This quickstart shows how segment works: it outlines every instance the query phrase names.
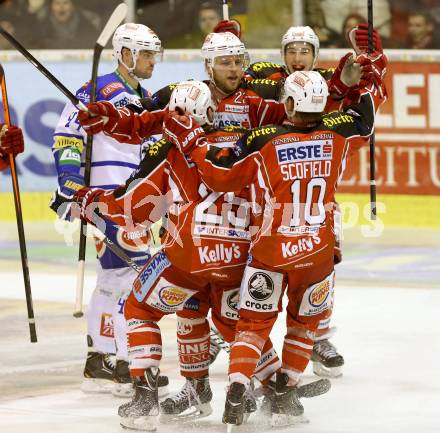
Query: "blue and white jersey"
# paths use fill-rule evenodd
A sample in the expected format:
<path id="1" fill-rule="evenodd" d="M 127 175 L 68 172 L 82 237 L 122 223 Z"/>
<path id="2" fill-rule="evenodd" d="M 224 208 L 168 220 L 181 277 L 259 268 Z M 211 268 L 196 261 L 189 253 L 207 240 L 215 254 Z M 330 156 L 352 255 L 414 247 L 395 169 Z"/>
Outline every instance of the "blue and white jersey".
<path id="1" fill-rule="evenodd" d="M 93 136 L 93 142 L 90 186 L 106 189 L 113 189 L 124 183 L 133 171 L 137 169 L 142 158 L 142 145 L 124 144 L 102 133 Z M 54 132 L 52 150 L 54 155 L 58 176 L 67 173 L 78 173 L 83 174 L 87 140 L 87 136 L 77 119 L 78 109 L 69 101 L 65 106 Z M 97 77 L 96 101 L 109 101 L 117 108 L 132 104 L 140 105 L 139 98 L 151 96 L 149 92 L 141 87 L 141 95 L 135 90 L 116 72 Z M 128 266 L 106 248 L 101 246 L 98 250 L 98 257 L 104 269 L 124 267 Z M 87 82 L 76 93 L 77 98 L 85 104 L 90 102 L 91 83 Z M 150 255 L 145 251 L 135 251 L 125 248 L 126 253 L 142 262 Z M 115 242 L 124 247 L 116 238 L 123 238 L 123 236 L 115 234 L 115 238 L 109 237 Z"/>

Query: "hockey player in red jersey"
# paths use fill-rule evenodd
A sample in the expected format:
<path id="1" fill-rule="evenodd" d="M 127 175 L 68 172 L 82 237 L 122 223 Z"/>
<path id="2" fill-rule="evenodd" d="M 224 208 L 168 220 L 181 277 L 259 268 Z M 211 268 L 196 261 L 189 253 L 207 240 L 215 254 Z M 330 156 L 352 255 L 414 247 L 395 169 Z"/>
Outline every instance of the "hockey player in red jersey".
<path id="1" fill-rule="evenodd" d="M 9 155 L 15 156 L 24 151 L 24 143 L 22 130 L 16 126 L 9 127 L 5 124 L 0 123 L 0 171 L 4 170 L 9 168 Z"/>
<path id="2" fill-rule="evenodd" d="M 297 71 L 307 71 L 314 70 L 318 72 L 326 79 L 329 89 L 329 94 L 325 111 L 329 112 L 339 109 L 352 86 L 357 84 L 360 78 L 360 69 L 358 64 L 354 62 L 353 53 L 347 53 L 341 59 L 336 68 L 318 68 L 320 42 L 318 37 L 311 27 L 298 27 L 290 27 L 283 36 L 281 42 L 281 56 L 284 61 L 284 65 L 267 62 L 257 62 L 251 65 L 246 72 L 246 78 L 250 80 L 259 79 L 269 79 L 277 81 L 284 79 L 291 73 Z M 336 327 L 330 327 L 330 316 L 321 322 L 316 337 L 312 358 L 314 372 L 321 376 L 337 377 L 341 375 L 344 359 L 329 339 L 336 332 Z M 352 30 L 351 38 L 356 54 L 367 51 L 368 39 L 368 28 L 366 24 L 361 24 Z M 335 203 L 335 229 L 337 233 L 337 243 L 335 249 L 335 264 L 339 263 L 342 259 L 341 243 L 342 233 L 342 216 L 338 204 Z M 373 46 L 378 55 L 383 54 L 383 50 L 379 33 L 373 30 Z M 359 140 L 356 144 L 352 143 L 350 151 L 352 152 L 361 145 L 366 143 L 365 140 Z M 380 66 L 383 74 L 385 73 L 386 57 L 382 56 Z"/>
<path id="3" fill-rule="evenodd" d="M 283 98 L 289 122 L 282 126 L 271 125 L 254 129 L 238 141 L 236 147 L 229 153 L 209 146 L 200 128 L 188 117 L 175 114 L 165 121 L 164 131 L 176 145 L 196 163 L 206 184 L 214 190 L 239 190 L 248 184 L 255 187 L 259 215 L 251 214 L 251 259 L 246 268 L 240 291 L 240 316 L 236 329 L 236 338 L 231 352 L 229 370 L 230 386 L 227 394 L 223 422 L 230 424 L 243 423 L 244 396 L 262 348 L 271 330 L 281 306 L 281 299 L 285 289 L 289 302 L 287 308 L 287 329 L 283 350 L 283 367 L 277 374 L 275 398 L 272 404 L 272 424 L 277 425 L 295 423 L 304 410 L 299 400 L 298 382 L 311 357 L 315 333 L 321 319 L 326 318 L 333 301 L 334 261 L 333 205 L 337 182 L 343 172 L 350 141 L 356 137 L 368 137 L 373 130 L 375 113 L 383 95 L 372 85 L 372 73 L 365 72 L 358 92 L 358 100 L 344 111 L 322 115 L 328 94 L 327 84 L 318 72 L 296 72 L 286 79 Z M 374 56 L 361 55 L 357 60 L 364 66 L 372 65 Z"/>

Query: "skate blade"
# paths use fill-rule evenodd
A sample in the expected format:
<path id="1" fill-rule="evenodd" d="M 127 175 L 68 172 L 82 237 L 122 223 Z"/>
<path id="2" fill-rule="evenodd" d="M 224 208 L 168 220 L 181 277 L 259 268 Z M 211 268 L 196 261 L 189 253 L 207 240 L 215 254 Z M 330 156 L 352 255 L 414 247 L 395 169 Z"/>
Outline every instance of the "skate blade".
<path id="1" fill-rule="evenodd" d="M 279 428 L 293 425 L 310 423 L 309 422 L 309 420 L 303 415 L 296 416 L 284 414 L 272 414 L 270 425 L 275 428 Z"/>
<path id="2" fill-rule="evenodd" d="M 111 393 L 115 383 L 110 380 L 103 379 L 99 379 L 85 378 L 82 383 L 80 388 L 82 392 L 89 394 L 96 394 Z"/>
<path id="3" fill-rule="evenodd" d="M 197 407 L 193 406 L 180 414 L 171 414 L 161 413 L 159 418 L 161 423 L 168 424 L 166 423 L 185 422 L 189 422 L 203 418 L 209 416 L 212 412 L 212 408 L 210 403 L 206 403 L 197 406 Z"/>
<path id="4" fill-rule="evenodd" d="M 120 418 L 120 425 L 125 429 L 141 431 L 149 431 L 153 432 L 157 430 L 157 420 L 156 416 L 140 416 L 142 417 L 132 418 L 128 417 Z"/>
<path id="5" fill-rule="evenodd" d="M 313 362 L 313 373 L 318 376 L 323 377 L 337 378 L 342 376 L 342 366 L 336 367 L 325 367 L 322 363 L 318 362 Z"/>

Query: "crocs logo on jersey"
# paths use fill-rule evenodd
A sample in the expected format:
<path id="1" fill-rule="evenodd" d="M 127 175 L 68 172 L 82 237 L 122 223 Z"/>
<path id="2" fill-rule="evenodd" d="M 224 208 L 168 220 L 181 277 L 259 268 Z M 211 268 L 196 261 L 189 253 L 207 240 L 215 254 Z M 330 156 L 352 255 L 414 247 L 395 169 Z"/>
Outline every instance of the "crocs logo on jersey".
<path id="1" fill-rule="evenodd" d="M 320 283 L 316 285 L 316 286 L 311 292 L 309 295 L 309 300 L 310 304 L 314 307 L 320 307 L 326 300 L 329 295 L 330 291 L 330 284 L 329 280 L 325 280 Z"/>
<path id="2" fill-rule="evenodd" d="M 318 160 L 319 161 L 328 160 L 332 160 L 333 140 L 316 140 L 314 141 L 307 141 L 292 143 L 276 146 L 276 150 L 279 164 L 285 164 L 291 162 Z"/>
<path id="3" fill-rule="evenodd" d="M 159 297 L 162 303 L 167 306 L 173 307 L 177 306 L 181 304 L 187 299 L 188 295 L 185 291 L 177 287 L 171 287 L 167 286 L 162 288 L 159 292 Z"/>
<path id="4" fill-rule="evenodd" d="M 227 296 L 227 304 L 232 310 L 237 311 L 238 311 L 239 295 L 239 290 L 235 290 Z"/>
<path id="5" fill-rule="evenodd" d="M 251 297 L 257 301 L 263 301 L 268 299 L 272 294 L 274 290 L 274 284 L 271 278 L 266 274 L 262 272 L 257 272 L 249 279 L 248 286 L 248 291 Z"/>

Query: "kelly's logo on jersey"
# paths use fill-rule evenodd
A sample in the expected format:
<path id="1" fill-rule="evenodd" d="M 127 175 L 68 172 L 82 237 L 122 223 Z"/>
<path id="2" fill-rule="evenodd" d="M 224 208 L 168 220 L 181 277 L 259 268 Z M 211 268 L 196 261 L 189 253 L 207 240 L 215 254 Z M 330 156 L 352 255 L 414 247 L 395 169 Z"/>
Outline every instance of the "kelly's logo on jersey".
<path id="1" fill-rule="evenodd" d="M 333 140 L 316 140 L 314 141 L 310 141 L 294 142 L 277 146 L 276 145 L 276 150 L 279 164 L 284 164 L 292 162 L 299 162 L 315 160 L 321 161 L 332 160 Z"/>
<path id="2" fill-rule="evenodd" d="M 101 89 L 100 92 L 104 97 L 107 97 L 118 90 L 119 89 L 124 89 L 124 85 L 122 83 L 118 82 L 114 82 L 110 83 Z"/>

